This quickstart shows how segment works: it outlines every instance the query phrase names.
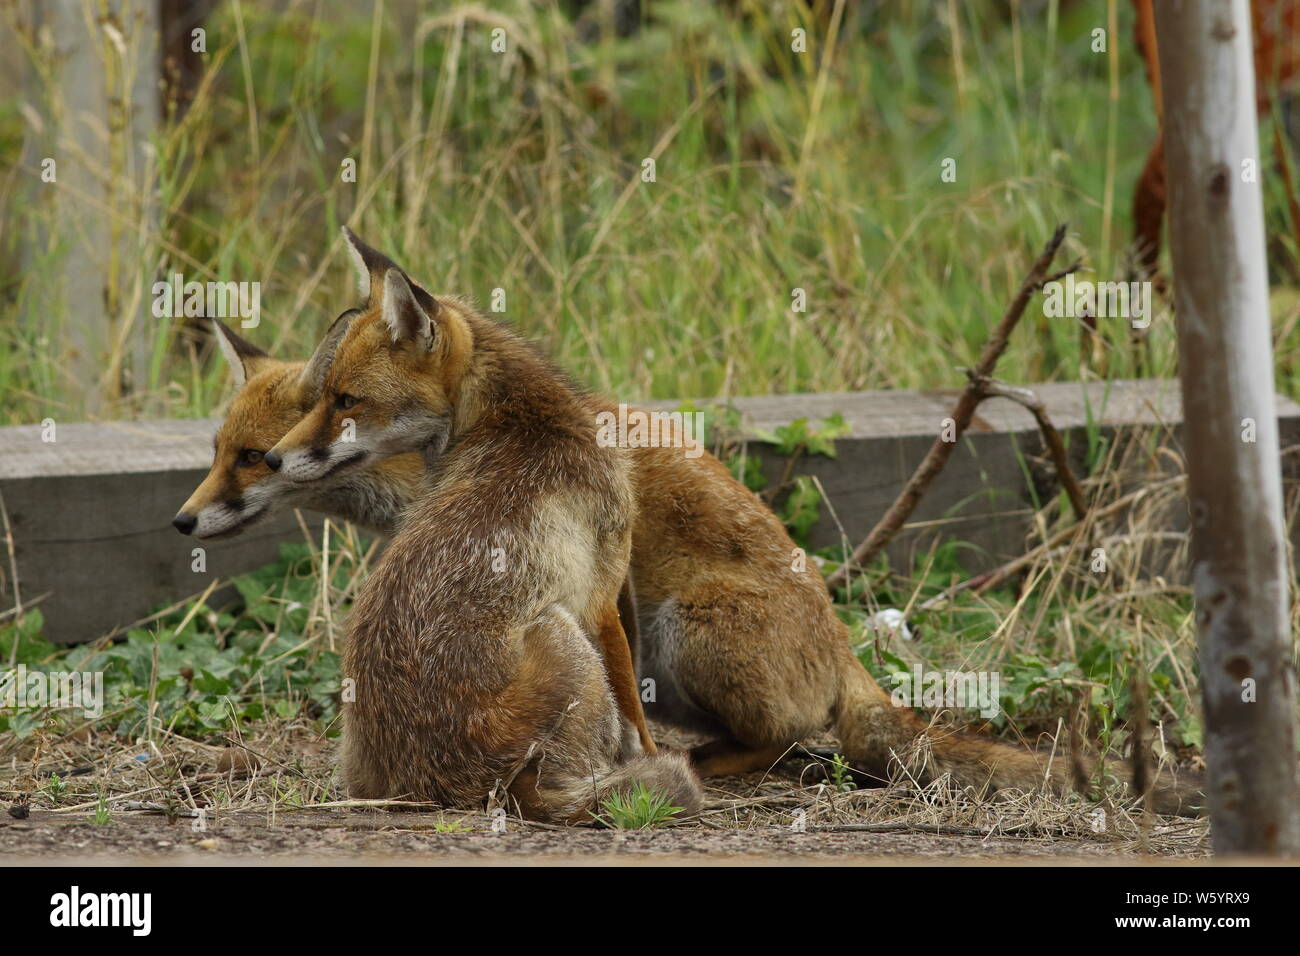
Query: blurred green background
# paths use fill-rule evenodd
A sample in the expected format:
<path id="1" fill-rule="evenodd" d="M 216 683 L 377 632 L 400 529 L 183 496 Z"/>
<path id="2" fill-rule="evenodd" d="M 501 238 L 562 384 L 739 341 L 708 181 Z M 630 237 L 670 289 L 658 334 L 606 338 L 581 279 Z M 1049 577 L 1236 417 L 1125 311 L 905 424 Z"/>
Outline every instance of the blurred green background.
<path id="1" fill-rule="evenodd" d="M 1071 224 L 1066 256 L 1084 260 L 1086 279 L 1129 279 L 1132 191 L 1157 127 L 1127 1 L 852 2 L 533 2 L 220 2 L 203 19 L 207 48 L 185 109 L 173 103 L 148 137 L 152 169 L 141 181 L 149 214 L 130 218 L 128 254 L 116 256 L 117 293 L 98 302 L 58 300 L 60 208 L 28 185 L 40 176 L 22 143 L 57 102 L 40 84 L 54 62 L 51 44 L 7 6 L 5 48 L 16 52 L 0 101 L 0 264 L 0 422 L 132 416 L 201 416 L 219 413 L 228 377 L 201 321 L 153 317 L 149 286 L 179 270 L 187 279 L 261 282 L 262 323 L 247 336 L 282 357 L 304 357 L 325 325 L 356 298 L 337 227 L 345 221 L 436 292 L 467 294 L 487 309 L 494 289 L 505 290 L 505 317 L 586 383 L 628 400 L 957 385 L 1033 258 L 1058 221 Z M 1131 343 L 1125 319 L 1101 320 L 1098 341 L 1085 343 L 1077 320 L 1027 315 L 1000 370 L 1017 381 L 1175 374 L 1173 321 L 1158 302 L 1159 316 L 1140 344 Z M 1261 163 L 1267 207 L 1280 390 L 1295 394 L 1299 298 L 1291 293 L 1298 265 L 1281 181 L 1268 148 Z M 103 356 L 109 379 L 92 382 L 69 356 L 65 327 L 105 322 L 109 352 L 144 342 L 139 363 Z M 792 290 L 806 290 L 807 311 L 792 311 Z M 944 159 L 955 159 L 956 182 L 940 180 Z M 645 159 L 655 158 L 655 182 L 641 180 Z M 356 182 L 341 176 L 347 159 L 356 161 Z M 1272 115 L 1263 117 L 1261 140 L 1270 143 Z M 1105 52 L 1094 52 L 1096 29 L 1105 29 Z M 491 49 L 498 27 L 507 50 Z M 808 50 L 791 50 L 800 29 Z"/>

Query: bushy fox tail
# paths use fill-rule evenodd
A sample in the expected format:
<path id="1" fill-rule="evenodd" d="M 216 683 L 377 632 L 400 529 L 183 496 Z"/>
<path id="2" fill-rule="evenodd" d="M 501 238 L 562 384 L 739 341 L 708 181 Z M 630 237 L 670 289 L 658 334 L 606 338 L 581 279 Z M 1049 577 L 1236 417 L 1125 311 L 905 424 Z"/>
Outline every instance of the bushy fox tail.
<path id="1" fill-rule="evenodd" d="M 525 776 L 523 789 L 512 788 L 525 816 L 555 822 L 574 824 L 589 824 L 603 812 L 602 806 L 613 796 L 630 794 L 638 784 L 667 799 L 669 805 L 680 808 L 679 816 L 698 813 L 703 804 L 702 788 L 685 754 L 662 752 L 631 759 L 595 779 L 548 776 L 541 785 Z"/>
<path id="2" fill-rule="evenodd" d="M 889 780 L 901 771 L 924 786 L 947 773 L 957 787 L 973 789 L 978 795 L 1008 788 L 1031 792 L 1044 788 L 1061 795 L 1073 788 L 1070 755 L 1058 752 L 1051 759 L 1022 747 L 969 733 L 933 728 L 909 707 L 897 706 L 845 647 L 848 658 L 833 726 L 850 766 L 880 780 Z M 1195 780 L 1172 781 L 1163 774 L 1152 787 L 1150 807 L 1161 814 L 1198 815 L 1204 802 Z"/>
<path id="3" fill-rule="evenodd" d="M 616 794 L 629 794 L 638 783 L 667 799 L 671 806 L 681 807 L 681 815 L 692 815 L 699 812 L 703 804 L 702 789 L 688 759 L 684 754 L 663 752 L 652 756 L 648 755 L 631 759 L 597 782 L 596 789 L 596 802 L 598 806 Z"/>

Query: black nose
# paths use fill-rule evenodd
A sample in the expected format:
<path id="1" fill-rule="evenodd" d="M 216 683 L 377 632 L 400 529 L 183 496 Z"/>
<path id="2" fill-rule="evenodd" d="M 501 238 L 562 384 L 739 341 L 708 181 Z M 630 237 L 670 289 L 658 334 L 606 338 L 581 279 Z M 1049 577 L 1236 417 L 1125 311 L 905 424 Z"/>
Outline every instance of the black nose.
<path id="1" fill-rule="evenodd" d="M 273 471 L 279 471 L 282 463 L 281 456 L 273 451 L 268 451 L 265 455 L 263 459 L 266 465 Z"/>
<path id="2" fill-rule="evenodd" d="M 179 512 L 174 518 L 172 524 L 181 533 L 187 535 L 191 534 L 197 524 L 197 517 L 184 512 Z"/>

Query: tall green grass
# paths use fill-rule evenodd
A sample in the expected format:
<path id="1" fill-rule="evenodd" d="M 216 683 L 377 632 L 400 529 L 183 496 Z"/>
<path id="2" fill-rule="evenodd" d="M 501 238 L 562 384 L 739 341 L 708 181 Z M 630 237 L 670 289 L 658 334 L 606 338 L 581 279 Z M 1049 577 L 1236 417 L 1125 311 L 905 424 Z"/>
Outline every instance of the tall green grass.
<path id="1" fill-rule="evenodd" d="M 1126 277 L 1131 191 L 1155 131 L 1151 100 L 1132 38 L 1131 5 L 1121 2 L 1106 54 L 1092 52 L 1092 29 L 1107 27 L 1107 4 L 885 2 L 836 4 L 652 2 L 640 30 L 618 38 L 591 11 L 576 23 L 557 2 L 502 1 L 470 6 L 410 2 L 386 5 L 380 17 L 346 3 L 222 4 L 207 25 L 210 74 L 190 112 L 158 136 L 160 221 L 141 266 L 144 285 L 178 270 L 188 278 L 262 282 L 263 319 L 249 337 L 280 355 L 299 356 L 356 296 L 337 227 L 346 221 L 435 291 L 467 294 L 487 306 L 494 289 L 505 290 L 507 318 L 587 383 L 629 399 L 958 384 L 1036 250 L 1059 220 L 1071 223 L 1069 250 L 1097 280 Z M 66 347 L 20 316 L 21 304 L 50 273 L 39 268 L 9 275 L 0 286 L 0 422 L 77 417 L 86 406 L 77 383 L 61 373 Z M 1002 364 L 1003 374 L 1024 381 L 1175 372 L 1172 319 L 1159 317 L 1149 333 L 1150 363 L 1139 368 L 1121 319 L 1102 320 L 1107 356 L 1100 363 L 1081 347 L 1077 323 L 1030 313 Z M 147 375 L 109 414 L 195 416 L 214 413 L 228 387 L 226 374 L 202 331 L 147 314 Z M 1280 184 L 1263 167 L 1276 282 L 1289 283 L 1295 261 Z M 1279 387 L 1294 391 L 1300 302 L 1278 293 Z M 0 212 L 5 262 L 40 206 L 8 202 Z M 16 104 L 0 102 L 0 143 L 15 144 L 23 133 Z M 357 183 L 342 182 L 340 164 L 350 157 L 360 167 Z M 791 30 L 807 30 L 809 53 L 791 52 Z M 490 51 L 492 28 L 505 28 L 509 51 Z M 639 179 L 645 158 L 656 158 L 656 183 Z M 956 183 L 939 178 L 944 158 L 956 159 Z M 807 312 L 790 308 L 795 288 L 807 292 Z M 1110 56 L 1117 57 L 1116 98 L 1111 98 Z"/>

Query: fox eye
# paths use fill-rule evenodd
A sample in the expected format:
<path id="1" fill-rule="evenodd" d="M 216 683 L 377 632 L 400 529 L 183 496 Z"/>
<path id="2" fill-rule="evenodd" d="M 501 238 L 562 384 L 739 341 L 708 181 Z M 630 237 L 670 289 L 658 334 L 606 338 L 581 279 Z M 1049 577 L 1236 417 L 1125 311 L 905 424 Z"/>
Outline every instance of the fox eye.
<path id="1" fill-rule="evenodd" d="M 334 402 L 334 408 L 340 410 L 349 410 L 358 404 L 359 399 L 346 393 L 338 393 Z"/>
<path id="2" fill-rule="evenodd" d="M 250 467 L 261 462 L 264 456 L 264 452 L 257 450 L 244 448 L 240 451 L 237 457 L 237 465 L 240 467 Z"/>

